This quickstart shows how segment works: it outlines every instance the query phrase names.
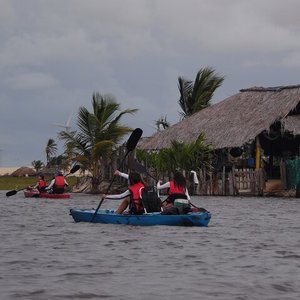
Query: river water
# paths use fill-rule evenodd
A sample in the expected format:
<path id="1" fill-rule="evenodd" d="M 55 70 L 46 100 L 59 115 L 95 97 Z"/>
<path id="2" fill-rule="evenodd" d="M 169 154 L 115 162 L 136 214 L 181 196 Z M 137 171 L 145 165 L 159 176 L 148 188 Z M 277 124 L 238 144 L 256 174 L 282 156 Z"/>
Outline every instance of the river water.
<path id="1" fill-rule="evenodd" d="M 69 214 L 69 208 L 96 208 L 99 202 L 99 196 L 72 194 L 72 198 L 63 200 L 32 199 L 24 198 L 22 192 L 7 198 L 4 191 L 0 191 L 0 299 L 118 299 L 122 300 L 131 299 L 159 300 L 164 299 L 180 300 L 201 299 L 252 299 L 300 299 L 300 199 L 240 197 L 193 197 L 191 202 L 209 210 L 213 214 L 209 227 L 169 227 L 165 226 L 137 227 L 122 225 L 75 223 Z M 116 208 L 119 202 L 110 200 L 104 203 L 101 208 Z"/>

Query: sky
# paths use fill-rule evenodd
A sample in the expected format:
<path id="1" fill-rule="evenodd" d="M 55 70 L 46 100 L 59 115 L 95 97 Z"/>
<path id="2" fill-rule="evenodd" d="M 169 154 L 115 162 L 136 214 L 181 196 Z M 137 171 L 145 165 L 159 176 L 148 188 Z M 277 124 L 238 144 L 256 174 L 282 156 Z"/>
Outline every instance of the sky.
<path id="1" fill-rule="evenodd" d="M 58 140 L 58 132 L 64 129 L 53 124 L 66 124 L 71 115 L 71 130 L 77 130 L 77 114 L 82 105 L 91 111 L 92 94 L 97 92 L 103 95 L 112 95 L 121 106 L 121 110 L 137 108 L 138 112 L 122 119 L 122 124 L 143 129 L 143 136 L 149 136 L 156 131 L 154 123 L 163 115 L 172 125 L 180 120 L 179 93 L 177 84 L 179 75 L 189 80 L 194 80 L 198 71 L 205 67 L 211 67 L 226 78 L 221 87 L 215 92 L 212 103 L 221 101 L 245 88 L 256 86 L 274 86 L 300 84 L 300 0 L 294 0 L 88 0 L 0 0 L 0 167 L 30 166 L 33 160 L 46 161 L 45 149 L 48 139 L 53 138 L 59 146 L 58 154 L 62 154 L 63 142 Z"/>

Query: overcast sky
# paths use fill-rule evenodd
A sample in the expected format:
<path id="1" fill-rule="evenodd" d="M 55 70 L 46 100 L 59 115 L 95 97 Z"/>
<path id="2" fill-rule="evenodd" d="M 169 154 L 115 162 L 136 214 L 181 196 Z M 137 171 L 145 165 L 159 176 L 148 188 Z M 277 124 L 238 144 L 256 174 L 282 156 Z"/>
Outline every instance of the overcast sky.
<path id="1" fill-rule="evenodd" d="M 121 105 L 121 109 L 138 108 L 136 115 L 123 118 L 124 125 L 143 128 L 145 137 L 154 133 L 154 122 L 161 116 L 166 116 L 171 125 L 179 121 L 179 94 L 177 84 L 179 75 L 193 81 L 200 68 L 210 66 L 226 78 L 215 94 L 213 103 L 219 102 L 245 88 L 255 86 L 271 86 L 300 84 L 300 0 L 294 0 L 136 0 L 0 0 L 0 154 L 0 166 L 10 167 L 28 165 L 34 160 L 45 160 L 45 146 L 50 137 L 60 145 L 56 135 L 61 129 L 54 123 L 66 123 L 72 113 L 71 127 L 76 130 L 76 116 L 81 105 L 91 110 L 92 93 L 112 94 Z"/>

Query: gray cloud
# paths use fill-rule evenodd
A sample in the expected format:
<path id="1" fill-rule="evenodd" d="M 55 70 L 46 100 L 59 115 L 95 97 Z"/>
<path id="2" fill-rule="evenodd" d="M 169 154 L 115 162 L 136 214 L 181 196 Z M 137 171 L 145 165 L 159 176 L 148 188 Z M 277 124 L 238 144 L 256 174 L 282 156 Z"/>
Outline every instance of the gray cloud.
<path id="1" fill-rule="evenodd" d="M 117 0 L 87 1 L 72 0 L 34 1 L 0 0 L 1 9 L 0 14 L 0 101 L 1 105 L 0 120 L 0 164 L 7 166 L 28 165 L 35 159 L 44 159 L 43 150 L 49 138 L 56 138 L 59 129 L 52 123 L 65 123 L 72 111 L 76 114 L 80 105 L 90 108 L 92 92 L 112 93 L 123 108 L 138 108 L 139 112 L 133 117 L 128 116 L 124 121 L 132 127 L 141 127 L 147 136 L 153 133 L 153 122 L 163 114 L 172 124 L 179 120 L 177 77 L 182 76 L 193 80 L 200 67 L 211 66 L 227 78 L 217 91 L 213 101 L 219 101 L 235 93 L 241 88 L 252 86 L 298 84 L 300 61 L 300 20 L 298 16 L 300 2 L 296 0 L 281 1 L 277 0 L 219 0 L 207 1 L 201 0 L 171 1 Z M 71 121 L 74 128 L 76 119 Z"/>

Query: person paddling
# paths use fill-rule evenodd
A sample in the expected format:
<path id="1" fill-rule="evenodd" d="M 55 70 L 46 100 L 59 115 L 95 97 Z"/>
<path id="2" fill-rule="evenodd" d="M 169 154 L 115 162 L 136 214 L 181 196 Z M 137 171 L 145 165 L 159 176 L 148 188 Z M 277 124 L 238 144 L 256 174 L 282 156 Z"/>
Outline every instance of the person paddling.
<path id="1" fill-rule="evenodd" d="M 166 208 L 172 207 L 176 199 L 186 199 L 190 201 L 190 198 L 187 187 L 186 180 L 182 173 L 181 173 L 177 171 L 177 172 L 174 173 L 173 179 L 161 185 L 161 181 L 158 181 L 157 185 L 157 189 L 160 190 L 164 189 L 168 189 L 168 195 L 167 199 L 163 201 L 163 206 Z"/>
<path id="2" fill-rule="evenodd" d="M 47 184 L 44 178 L 44 175 L 42 174 L 41 173 L 38 177 L 38 182 L 33 186 L 28 186 L 27 189 L 29 190 L 36 189 L 40 192 L 44 191 L 47 186 Z"/>
<path id="3" fill-rule="evenodd" d="M 66 186 L 69 186 L 68 182 L 67 182 L 62 173 L 63 172 L 58 171 L 53 178 L 49 186 L 44 190 L 49 191 L 51 192 L 49 193 L 56 194 L 63 194 Z"/>
<path id="4" fill-rule="evenodd" d="M 128 189 L 124 192 L 120 194 L 112 195 L 103 195 L 103 198 L 108 200 L 109 199 L 124 199 L 119 206 L 116 211 L 117 214 L 121 214 L 125 211 L 128 206 L 129 208 L 129 213 L 132 214 L 143 214 L 144 212 L 144 208 L 142 204 L 141 197 L 141 192 L 145 185 L 139 173 L 135 172 L 131 172 L 128 176 L 129 181 L 129 185 Z"/>

